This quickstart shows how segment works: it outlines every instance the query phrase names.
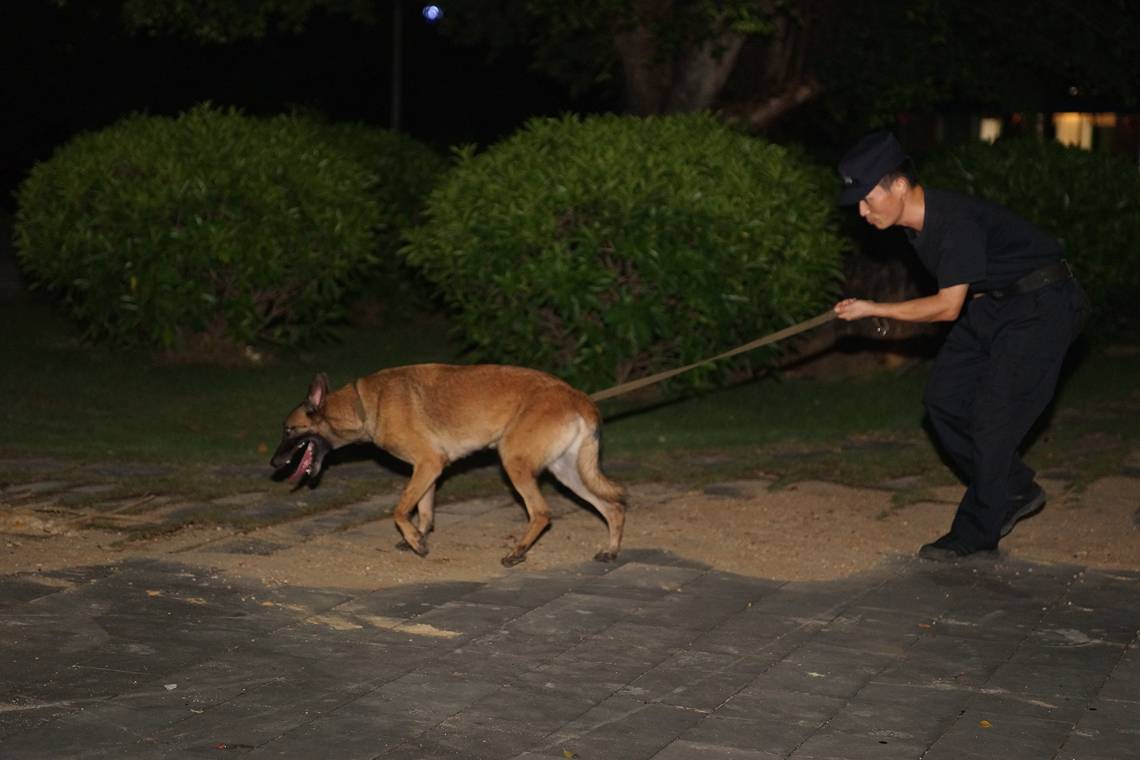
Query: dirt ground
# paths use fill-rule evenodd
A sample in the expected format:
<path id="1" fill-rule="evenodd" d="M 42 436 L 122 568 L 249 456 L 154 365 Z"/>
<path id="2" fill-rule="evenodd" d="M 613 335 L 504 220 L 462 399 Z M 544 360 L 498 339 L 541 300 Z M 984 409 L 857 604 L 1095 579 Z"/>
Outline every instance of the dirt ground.
<path id="1" fill-rule="evenodd" d="M 224 528 L 191 528 L 154 540 L 123 543 L 115 533 L 77 528 L 11 506 L 0 510 L 0 575 L 118 562 L 130 557 L 148 557 L 212 568 L 224 575 L 243 576 L 266 583 L 331 588 L 376 589 L 401 584 L 439 581 L 482 581 L 512 573 L 556 572 L 590 559 L 606 542 L 604 523 L 587 508 L 562 498 L 545 487 L 555 515 L 553 526 L 537 543 L 524 563 L 508 570 L 498 562 L 525 526 L 525 513 L 507 494 L 439 507 L 429 555 L 423 559 L 395 548 L 398 536 L 389 518 L 324 532 L 300 530 L 296 521 L 242 534 Z M 854 488 L 823 482 L 802 482 L 774 491 L 766 481 L 750 479 L 699 491 L 652 483 L 631 487 L 623 552 L 662 551 L 724 571 L 781 580 L 827 580 L 865 571 L 896 556 L 911 556 L 921 544 L 945 532 L 962 491 L 960 486 L 938 490 L 933 500 L 894 509 L 890 491 Z M 1044 512 L 1019 524 L 1001 546 L 1002 555 L 1030 561 L 1140 571 L 1140 526 L 1137 522 L 1140 478 L 1120 476 L 1103 478 L 1081 493 L 1066 492 L 1066 483 L 1042 481 L 1050 497 Z M 231 545 L 242 541 L 273 548 L 260 553 L 234 552 Z M 376 504 L 392 500 L 385 494 Z"/>

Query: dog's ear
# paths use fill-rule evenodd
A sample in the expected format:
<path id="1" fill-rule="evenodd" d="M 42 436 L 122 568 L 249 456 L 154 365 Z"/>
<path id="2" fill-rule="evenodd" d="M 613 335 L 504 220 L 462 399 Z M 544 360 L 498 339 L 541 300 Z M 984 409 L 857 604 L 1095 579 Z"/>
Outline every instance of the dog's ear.
<path id="1" fill-rule="evenodd" d="M 315 413 L 322 411 L 328 392 L 328 379 L 326 373 L 318 373 L 311 383 L 305 403 L 306 412 Z"/>

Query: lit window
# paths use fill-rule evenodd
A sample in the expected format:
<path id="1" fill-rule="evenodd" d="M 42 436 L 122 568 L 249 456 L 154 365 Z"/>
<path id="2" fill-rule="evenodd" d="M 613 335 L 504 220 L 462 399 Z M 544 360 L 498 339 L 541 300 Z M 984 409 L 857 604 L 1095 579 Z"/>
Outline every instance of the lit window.
<path id="1" fill-rule="evenodd" d="M 1092 133 L 1092 125 L 1088 114 L 1072 112 L 1055 113 L 1053 119 L 1054 123 L 1056 140 L 1064 145 L 1079 147 L 1086 150 L 1091 149 Z"/>
<path id="2" fill-rule="evenodd" d="M 1001 119 L 988 117 L 982 117 L 979 123 L 979 139 L 986 142 L 991 143 L 995 142 L 1001 135 L 1002 129 L 1002 123 Z"/>

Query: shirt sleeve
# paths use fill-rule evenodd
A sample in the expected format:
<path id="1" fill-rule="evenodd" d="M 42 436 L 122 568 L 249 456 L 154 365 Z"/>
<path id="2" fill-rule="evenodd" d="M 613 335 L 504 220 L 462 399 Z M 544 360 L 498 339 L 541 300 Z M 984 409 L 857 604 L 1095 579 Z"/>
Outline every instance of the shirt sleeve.
<path id="1" fill-rule="evenodd" d="M 985 279 L 987 267 L 984 229 L 973 219 L 959 219 L 951 223 L 943 240 L 943 246 L 936 276 L 938 288 L 946 288 L 956 285 L 976 283 Z"/>

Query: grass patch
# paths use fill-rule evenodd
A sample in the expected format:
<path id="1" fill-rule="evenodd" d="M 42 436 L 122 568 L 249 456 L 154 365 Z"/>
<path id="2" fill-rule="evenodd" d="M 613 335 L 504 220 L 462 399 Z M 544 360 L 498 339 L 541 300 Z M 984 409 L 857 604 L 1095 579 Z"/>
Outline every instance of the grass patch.
<path id="1" fill-rule="evenodd" d="M 39 302 L 0 305 L 2 332 L 0 391 L 8 401 L 0 412 L 0 422 L 9 433 L 0 444 L 0 457 L 48 457 L 80 461 L 122 461 L 179 464 L 264 465 L 280 437 L 280 425 L 286 413 L 303 398 L 315 372 L 326 371 L 335 387 L 382 367 L 413 362 L 454 360 L 459 353 L 446 338 L 446 326 L 439 320 L 423 319 L 410 331 L 404 325 L 380 332 L 360 328 L 341 330 L 339 341 L 314 352 L 275 359 L 260 366 L 230 366 L 162 361 L 141 353 L 116 353 L 82 344 L 65 323 Z"/>

